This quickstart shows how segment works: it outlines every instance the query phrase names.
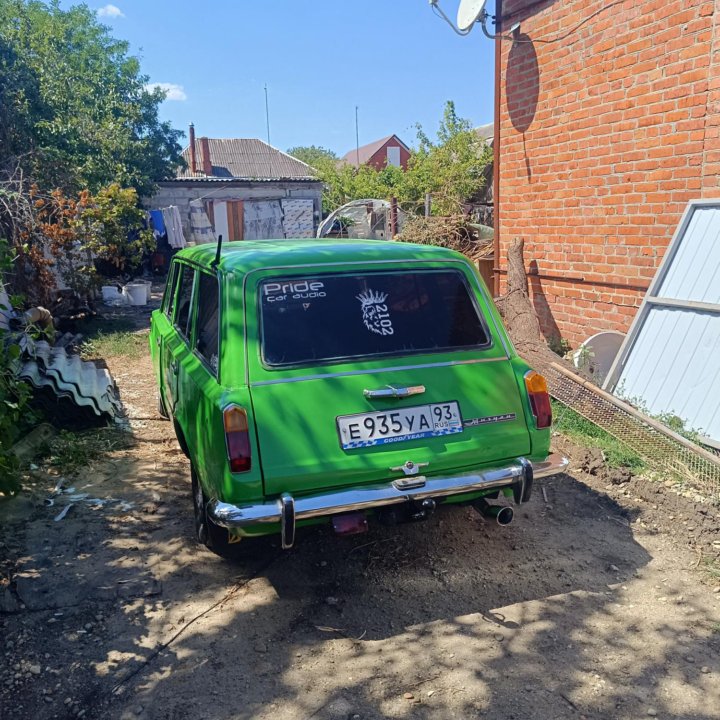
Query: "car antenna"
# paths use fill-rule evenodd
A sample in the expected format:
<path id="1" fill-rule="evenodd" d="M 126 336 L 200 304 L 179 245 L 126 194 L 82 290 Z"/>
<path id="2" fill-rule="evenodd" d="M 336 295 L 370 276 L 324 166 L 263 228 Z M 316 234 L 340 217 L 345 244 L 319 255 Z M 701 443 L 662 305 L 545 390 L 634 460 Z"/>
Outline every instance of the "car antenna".
<path id="1" fill-rule="evenodd" d="M 219 264 L 221 252 L 222 244 L 222 234 L 219 234 L 218 237 L 217 248 L 215 258 L 212 264 L 213 267 L 215 267 Z"/>

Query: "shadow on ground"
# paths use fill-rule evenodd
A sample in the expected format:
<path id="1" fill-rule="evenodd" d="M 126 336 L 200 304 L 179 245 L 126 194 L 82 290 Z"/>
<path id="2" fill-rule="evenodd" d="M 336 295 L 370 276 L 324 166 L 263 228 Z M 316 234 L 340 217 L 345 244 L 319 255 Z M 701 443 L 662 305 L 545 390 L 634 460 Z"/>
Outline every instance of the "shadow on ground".
<path id="1" fill-rule="evenodd" d="M 9 612 L 0 615 L 6 670 L 0 670 L 0 717 L 164 719 L 417 718 L 636 718 L 654 712 L 660 717 L 720 718 L 717 600 L 697 580 L 683 551 L 674 552 L 648 532 L 637 538 L 639 522 L 619 504 L 567 474 L 542 483 L 508 528 L 501 528 L 464 507 L 442 508 L 426 523 L 388 527 L 372 523 L 368 535 L 337 538 L 327 526 L 300 531 L 295 549 L 283 553 L 274 538 L 246 542 L 240 562 L 224 562 L 193 542 L 188 463 L 174 441 L 169 423 L 155 419 L 152 371 L 147 357 L 129 362 L 117 357 L 108 361 L 130 413 L 131 441 L 83 470 L 73 482 L 78 490 L 109 501 L 97 507 L 80 502 L 55 523 L 57 508 L 44 507 L 42 493 L 26 496 L 5 513 L 0 539 L 12 563 Z"/>

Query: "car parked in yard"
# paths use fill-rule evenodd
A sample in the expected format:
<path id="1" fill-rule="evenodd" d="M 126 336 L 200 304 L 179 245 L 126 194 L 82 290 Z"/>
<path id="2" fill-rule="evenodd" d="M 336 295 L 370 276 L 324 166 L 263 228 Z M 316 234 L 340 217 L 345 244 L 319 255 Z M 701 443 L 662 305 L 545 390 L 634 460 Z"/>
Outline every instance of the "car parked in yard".
<path id="1" fill-rule="evenodd" d="M 234 542 L 245 536 L 280 533 L 283 547 L 292 547 L 297 526 L 331 520 L 339 533 L 366 530 L 368 514 L 391 521 L 427 518 L 439 503 L 469 503 L 506 523 L 513 511 L 486 504 L 487 497 L 510 496 L 517 505 L 529 499 L 535 479 L 563 471 L 568 461 L 549 452 L 551 409 L 545 381 L 515 353 L 486 287 L 468 258 L 444 248 L 381 241 L 329 240 L 267 240 L 229 243 L 217 254 L 213 244 L 184 249 L 173 259 L 161 308 L 153 313 L 150 343 L 159 392 L 159 413 L 171 419 L 181 447 L 190 459 L 197 538 L 221 555 L 233 554 Z"/>

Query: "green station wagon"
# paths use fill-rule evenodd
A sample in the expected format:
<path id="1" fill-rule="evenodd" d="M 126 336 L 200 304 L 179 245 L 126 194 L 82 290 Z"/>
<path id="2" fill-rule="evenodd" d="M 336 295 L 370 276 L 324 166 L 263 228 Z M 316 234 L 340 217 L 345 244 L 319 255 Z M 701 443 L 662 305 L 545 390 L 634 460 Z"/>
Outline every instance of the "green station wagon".
<path id="1" fill-rule="evenodd" d="M 551 410 L 545 380 L 516 355 L 483 281 L 466 257 L 444 248 L 380 241 L 270 240 L 228 243 L 218 253 L 212 244 L 185 249 L 173 258 L 162 307 L 153 313 L 150 345 L 159 391 L 159 412 L 172 420 L 179 444 L 190 459 L 197 538 L 222 556 L 231 554 L 240 538 L 279 532 L 284 548 L 292 547 L 297 526 L 331 521 L 339 534 L 366 531 L 368 515 L 389 522 L 424 519 L 441 503 L 467 503 L 505 523 L 512 518 L 512 507 L 487 504 L 487 498 L 508 497 L 518 504 L 529 500 L 534 479 L 562 472 L 568 460 L 549 453 Z"/>

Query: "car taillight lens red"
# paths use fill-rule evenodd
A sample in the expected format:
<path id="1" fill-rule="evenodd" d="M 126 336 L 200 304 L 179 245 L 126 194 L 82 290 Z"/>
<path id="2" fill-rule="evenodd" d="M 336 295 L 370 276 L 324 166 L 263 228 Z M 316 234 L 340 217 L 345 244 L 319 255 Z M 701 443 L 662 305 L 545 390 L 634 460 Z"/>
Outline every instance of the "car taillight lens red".
<path id="1" fill-rule="evenodd" d="M 534 371 L 528 371 L 524 377 L 532 411 L 536 419 L 536 424 L 538 429 L 542 429 L 550 427 L 552 423 L 552 410 L 545 377 Z"/>
<path id="2" fill-rule="evenodd" d="M 232 473 L 249 471 L 251 467 L 251 453 L 247 414 L 245 410 L 237 405 L 230 405 L 223 411 L 223 418 L 229 464 Z"/>

